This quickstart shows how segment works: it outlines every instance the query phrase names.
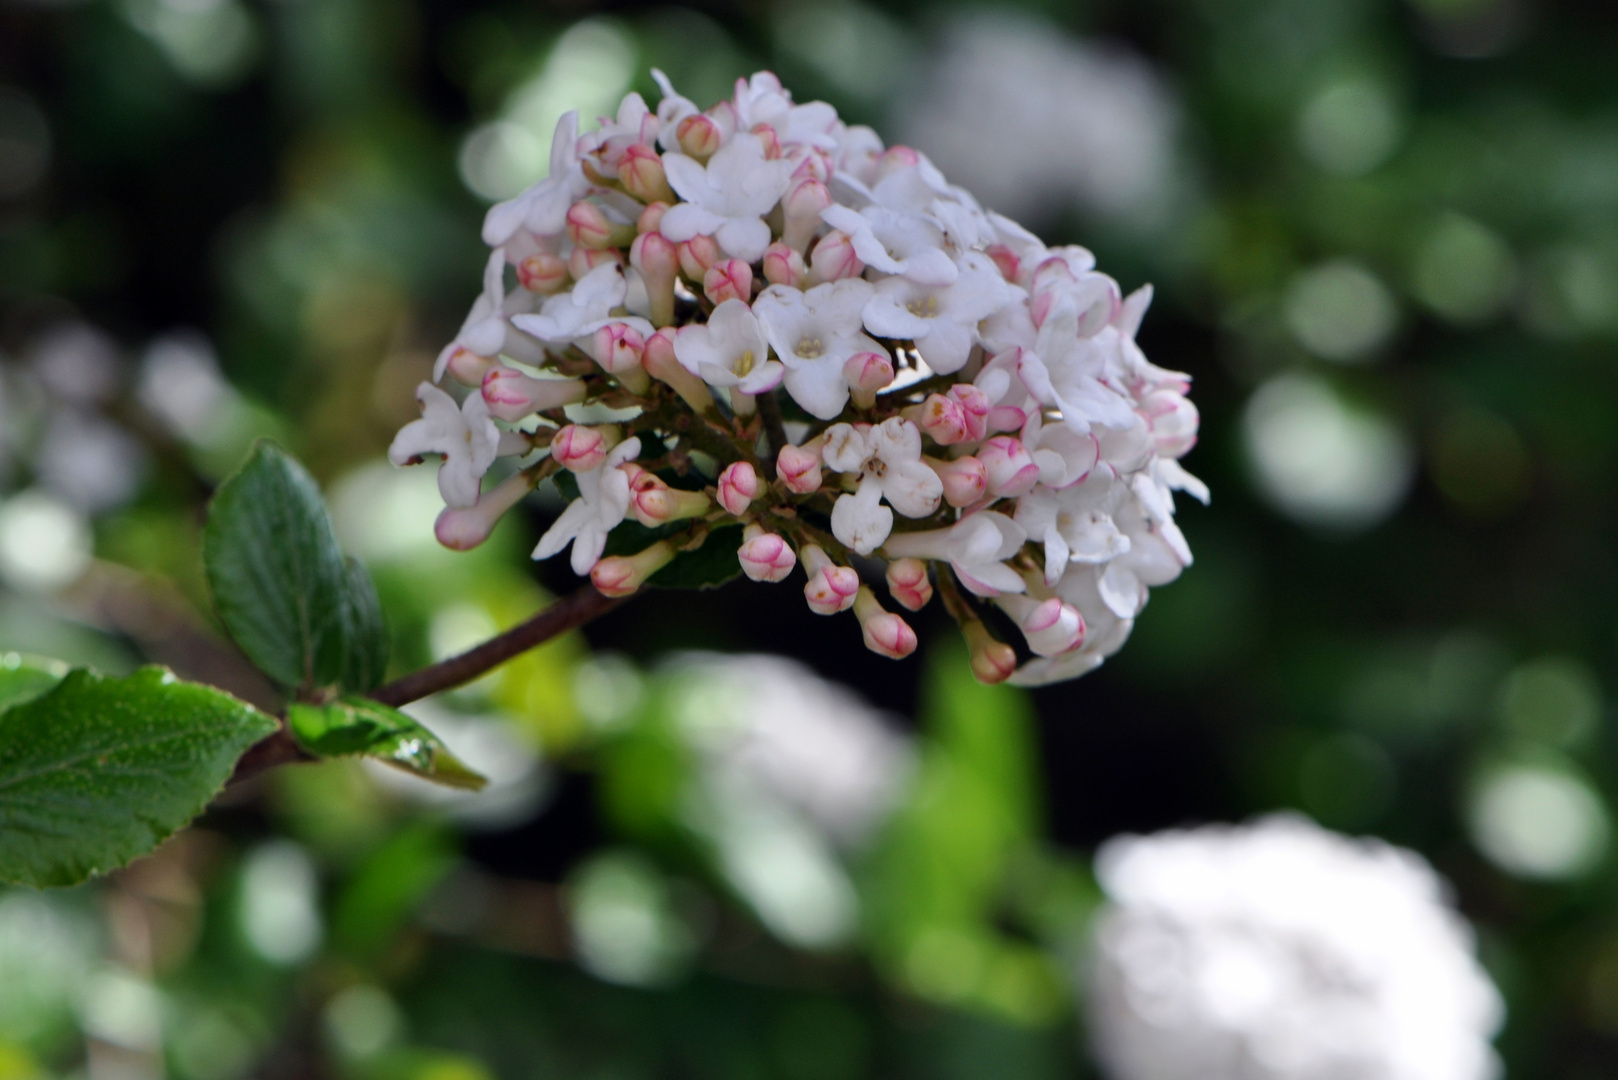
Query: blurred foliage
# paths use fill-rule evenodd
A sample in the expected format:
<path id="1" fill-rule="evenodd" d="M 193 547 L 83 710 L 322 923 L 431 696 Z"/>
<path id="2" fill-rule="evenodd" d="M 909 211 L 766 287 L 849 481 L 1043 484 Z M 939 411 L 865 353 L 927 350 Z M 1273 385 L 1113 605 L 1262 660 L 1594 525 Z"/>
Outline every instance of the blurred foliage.
<path id="1" fill-rule="evenodd" d="M 0 894 L 0 1076 L 352 1077 L 1057 1077 L 1086 1075 L 1072 1010 L 1086 916 L 1098 900 L 1084 858 L 1105 836 L 1287 807 L 1420 849 L 1450 878 L 1510 1004 L 1501 1048 L 1513 1076 L 1598 1077 L 1618 1058 L 1618 866 L 1611 856 L 1618 662 L 1618 208 L 1618 20 L 1599 0 L 1034 0 L 973 11 L 897 0 L 780 0 L 744 5 L 446 3 L 441 0 L 5 0 L 0 22 L 0 646 L 121 671 L 151 659 L 255 701 L 273 700 L 210 626 L 199 552 L 200 506 L 259 435 L 283 440 L 327 487 L 344 547 L 368 561 L 390 626 L 394 673 L 461 649 L 575 585 L 563 567 L 530 568 L 523 556 L 558 503 L 541 503 L 467 555 L 434 546 L 432 477 L 390 470 L 379 457 L 477 287 L 482 207 L 536 175 L 559 111 L 605 112 L 656 65 L 699 101 L 760 65 L 897 141 L 921 134 L 959 76 L 989 70 L 1042 125 L 966 179 L 942 143 L 921 145 L 968 185 L 1055 172 L 1017 212 L 1051 241 L 1084 242 L 1125 286 L 1158 285 L 1140 340 L 1155 361 L 1194 374 L 1205 439 L 1186 464 L 1214 487 L 1214 506 L 1183 515 L 1198 563 L 1155 599 L 1117 661 L 1084 680 L 1024 697 L 971 684 L 935 611 L 926 664 L 889 665 L 764 585 L 643 599 L 436 702 L 420 715 L 492 783 L 482 796 L 433 795 L 349 761 L 286 770 L 231 797 L 156 856 L 89 888 Z M 728 813 L 679 712 L 679 679 L 656 666 L 664 651 L 697 647 L 787 652 L 916 723 L 914 769 L 888 822 L 865 846 L 839 847 L 795 817 Z M 727 860 L 738 822 L 763 828 L 860 914 L 847 936 L 816 946 Z M 1057 63 L 996 65 L 969 50 L 998 41 Z M 995 132 L 951 118 L 970 162 Z M 1048 98 L 1086 72 L 1104 92 Z"/>

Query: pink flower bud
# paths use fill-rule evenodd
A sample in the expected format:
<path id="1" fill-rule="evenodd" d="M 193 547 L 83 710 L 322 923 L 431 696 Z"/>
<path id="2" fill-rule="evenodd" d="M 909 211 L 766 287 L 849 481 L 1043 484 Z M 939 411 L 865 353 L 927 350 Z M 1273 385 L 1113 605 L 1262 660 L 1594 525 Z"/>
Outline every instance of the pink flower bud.
<path id="1" fill-rule="evenodd" d="M 782 201 L 783 220 L 784 224 L 782 242 L 794 250 L 801 252 L 808 250 L 808 246 L 821 224 L 820 213 L 831 205 L 832 200 L 827 186 L 817 179 L 806 179 L 799 182 L 788 193 Z"/>
<path id="2" fill-rule="evenodd" d="M 926 564 L 915 558 L 902 558 L 889 563 L 885 574 L 890 593 L 897 602 L 908 610 L 918 611 L 932 599 L 933 589 Z"/>
<path id="3" fill-rule="evenodd" d="M 883 609 L 871 588 L 860 586 L 854 605 L 855 614 L 861 624 L 863 638 L 867 649 L 893 659 L 901 659 L 911 654 L 917 646 L 917 638 L 912 628 L 900 617 Z"/>
<path id="4" fill-rule="evenodd" d="M 708 299 L 716 306 L 728 299 L 738 299 L 745 303 L 750 303 L 752 296 L 753 273 L 750 265 L 737 259 L 729 259 L 717 263 L 705 272 L 703 279 L 703 290 Z"/>
<path id="5" fill-rule="evenodd" d="M 869 408 L 874 405 L 877 392 L 892 383 L 895 373 L 891 358 L 884 353 L 870 352 L 861 352 L 853 355 L 844 364 L 843 375 L 850 388 L 856 407 Z"/>
<path id="6" fill-rule="evenodd" d="M 590 572 L 591 581 L 599 592 L 608 597 L 628 596 L 636 591 L 654 574 L 674 558 L 677 550 L 667 541 L 659 541 L 634 556 L 608 556 L 598 561 Z"/>
<path id="7" fill-rule="evenodd" d="M 977 453 L 987 472 L 988 493 L 995 498 L 1019 496 L 1030 490 L 1038 482 L 1039 470 L 1031 455 L 1019 438 L 1008 435 L 998 435 L 986 441 Z"/>
<path id="8" fill-rule="evenodd" d="M 875 178 L 879 181 L 894 172 L 919 165 L 922 157 L 916 150 L 904 145 L 896 145 L 884 152 L 877 160 Z"/>
<path id="9" fill-rule="evenodd" d="M 647 340 L 642 362 L 645 369 L 650 376 L 668 385 L 677 392 L 690 408 L 701 415 L 714 407 L 714 401 L 710 390 L 702 380 L 680 364 L 675 354 L 673 342 L 676 328 L 664 327 Z"/>
<path id="10" fill-rule="evenodd" d="M 777 240 L 766 250 L 763 260 L 763 275 L 769 283 L 801 288 L 806 284 L 808 269 L 803 257 L 800 253 Z"/>
<path id="11" fill-rule="evenodd" d="M 839 230 L 831 230 L 816 244 L 809 260 L 811 284 L 818 284 L 856 276 L 863 272 L 864 266 L 855 253 L 850 238 Z"/>
<path id="12" fill-rule="evenodd" d="M 1199 415 L 1195 405 L 1180 393 L 1170 389 L 1160 389 L 1148 394 L 1141 402 L 1138 411 L 1146 420 L 1159 457 L 1178 458 L 1184 455 L 1196 444 L 1199 424 Z"/>
<path id="13" fill-rule="evenodd" d="M 996 244 L 987 248 L 986 252 L 1006 280 L 1016 284 L 1021 265 L 1020 260 L 1010 248 L 1002 244 Z"/>
<path id="14" fill-rule="evenodd" d="M 726 512 L 738 517 L 745 513 L 761 490 L 762 486 L 752 465 L 744 461 L 737 461 L 726 467 L 720 474 L 717 481 L 717 501 Z"/>
<path id="15" fill-rule="evenodd" d="M 818 490 L 822 483 L 821 458 L 818 451 L 807 446 L 801 447 L 788 444 L 779 451 L 776 462 L 777 474 L 789 491 L 798 494 L 805 494 Z"/>
<path id="16" fill-rule="evenodd" d="M 537 412 L 583 401 L 586 395 L 586 383 L 577 379 L 535 379 L 505 365 L 496 365 L 489 370 L 482 381 L 482 393 L 491 413 L 495 418 L 509 422 L 519 421 Z"/>
<path id="17" fill-rule="evenodd" d="M 615 247 L 603 250 L 593 249 L 582 246 L 576 246 L 568 257 L 568 271 L 575 280 L 580 280 L 592 270 L 609 262 L 622 263 L 622 255 Z"/>
<path id="18" fill-rule="evenodd" d="M 477 354 L 463 346 L 455 346 L 447 362 L 447 372 L 458 382 L 466 386 L 480 386 L 485 377 L 497 362 L 492 358 Z"/>
<path id="19" fill-rule="evenodd" d="M 670 203 L 657 201 L 646 206 L 637 219 L 636 226 L 637 232 L 642 235 L 659 231 L 662 218 L 670 207 Z"/>
<path id="20" fill-rule="evenodd" d="M 671 488 L 653 473 L 642 468 L 631 474 L 630 510 L 635 519 L 644 526 L 653 527 L 673 521 L 705 516 L 711 505 L 707 494 Z"/>
<path id="21" fill-rule="evenodd" d="M 682 271 L 688 279 L 694 282 L 702 282 L 705 278 L 707 271 L 722 261 L 722 252 L 712 236 L 697 236 L 678 245 L 678 258 Z"/>
<path id="22" fill-rule="evenodd" d="M 779 160 L 782 155 L 782 149 L 779 137 L 774 127 L 762 122 L 757 124 L 751 129 L 750 133 L 760 138 L 764 147 L 766 160 Z"/>
<path id="23" fill-rule="evenodd" d="M 452 550 L 465 551 L 477 547 L 486 540 L 501 517 L 533 489 L 533 482 L 525 475 L 518 472 L 490 491 L 483 492 L 473 506 L 465 508 L 447 508 L 439 514 L 434 527 L 435 535 L 441 545 Z"/>
<path id="24" fill-rule="evenodd" d="M 988 420 L 992 407 L 986 393 L 973 384 L 959 383 L 951 387 L 945 395 L 960 405 L 965 422 L 966 436 L 965 441 L 973 442 L 982 440 L 986 436 Z"/>
<path id="25" fill-rule="evenodd" d="M 567 263 L 555 254 L 541 252 L 526 257 L 516 264 L 515 271 L 520 284 L 529 291 L 541 294 L 553 294 L 567 281 Z"/>
<path id="26" fill-rule="evenodd" d="M 598 468 L 606 458 L 608 452 L 617 440 L 609 438 L 607 429 L 568 424 L 559 429 L 552 438 L 550 448 L 552 457 L 561 465 L 576 473 L 586 472 Z"/>
<path id="27" fill-rule="evenodd" d="M 611 246 L 612 234 L 611 224 L 598 206 L 585 199 L 573 204 L 566 216 L 566 231 L 575 244 L 592 249 L 604 249 Z"/>
<path id="28" fill-rule="evenodd" d="M 832 615 L 852 607 L 861 588 L 857 572 L 850 567 L 838 566 L 816 545 L 805 545 L 802 556 L 808 579 L 804 591 L 809 606 L 815 614 Z"/>
<path id="29" fill-rule="evenodd" d="M 943 484 L 944 499 L 951 507 L 962 508 L 975 504 L 985 496 L 987 489 L 987 471 L 982 461 L 976 457 L 968 455 L 959 458 L 944 460 L 925 456 L 921 459 L 937 473 Z"/>
<path id="30" fill-rule="evenodd" d="M 607 372 L 617 374 L 640 369 L 645 343 L 641 334 L 632 326 L 626 323 L 614 322 L 601 327 L 592 336 L 589 350 L 592 357 Z"/>
<path id="31" fill-rule="evenodd" d="M 1058 656 L 1079 647 L 1084 639 L 1086 628 L 1082 615 L 1076 608 L 1056 597 L 1038 603 L 1027 597 L 1017 597 L 1024 611 L 1020 625 L 1031 650 L 1038 655 L 1048 657 Z"/>
<path id="32" fill-rule="evenodd" d="M 704 114 L 694 114 L 681 121 L 676 128 L 676 139 L 682 151 L 687 155 L 700 161 L 704 161 L 717 151 L 722 141 L 722 132 L 714 120 Z"/>
<path id="33" fill-rule="evenodd" d="M 774 583 L 784 580 L 796 566 L 797 556 L 784 538 L 776 534 L 766 532 L 758 525 L 749 525 L 744 532 L 744 542 L 738 550 L 738 558 L 743 571 L 751 580 Z"/>
<path id="34" fill-rule="evenodd" d="M 938 445 L 945 446 L 964 441 L 967 437 L 968 422 L 960 402 L 952 398 L 936 393 L 930 395 L 921 405 L 905 410 L 905 415 Z"/>
<path id="35" fill-rule="evenodd" d="M 667 326 L 675 320 L 675 286 L 679 265 L 677 247 L 658 232 L 647 232 L 637 237 L 630 247 L 630 263 L 640 273 L 648 294 L 651 321 L 656 326 Z"/>
<path id="36" fill-rule="evenodd" d="M 983 622 L 974 619 L 965 623 L 962 628 L 970 651 L 970 664 L 974 677 L 986 685 L 993 685 L 1004 681 L 1014 673 L 1017 665 L 1016 655 L 1011 646 L 999 641 L 992 636 Z"/>
<path id="37" fill-rule="evenodd" d="M 661 157 L 650 147 L 639 143 L 631 145 L 626 149 L 618 167 L 619 180 L 626 192 L 643 202 L 662 202 L 671 204 L 677 199 L 669 185 Z"/>

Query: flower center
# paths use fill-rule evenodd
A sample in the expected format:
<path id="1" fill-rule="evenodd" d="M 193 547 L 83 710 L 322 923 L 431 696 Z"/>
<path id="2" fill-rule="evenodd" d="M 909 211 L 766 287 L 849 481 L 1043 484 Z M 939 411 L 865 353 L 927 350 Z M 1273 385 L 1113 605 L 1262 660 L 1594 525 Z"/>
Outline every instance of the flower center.
<path id="1" fill-rule="evenodd" d="M 930 318 L 938 316 L 939 306 L 937 297 L 931 295 L 924 298 L 915 299 L 908 302 L 906 306 L 912 315 L 922 318 Z"/>
<path id="2" fill-rule="evenodd" d="M 862 471 L 866 474 L 880 479 L 885 475 L 886 469 L 886 464 L 883 459 L 877 456 L 873 456 L 866 461 L 863 466 Z"/>
<path id="3" fill-rule="evenodd" d="M 734 371 L 739 376 L 745 376 L 750 373 L 754 366 L 755 360 L 753 350 L 747 350 L 737 359 Z"/>
<path id="4" fill-rule="evenodd" d="M 824 345 L 822 339 L 818 338 L 805 337 L 798 342 L 794 350 L 797 356 L 804 359 L 816 359 L 824 353 Z"/>

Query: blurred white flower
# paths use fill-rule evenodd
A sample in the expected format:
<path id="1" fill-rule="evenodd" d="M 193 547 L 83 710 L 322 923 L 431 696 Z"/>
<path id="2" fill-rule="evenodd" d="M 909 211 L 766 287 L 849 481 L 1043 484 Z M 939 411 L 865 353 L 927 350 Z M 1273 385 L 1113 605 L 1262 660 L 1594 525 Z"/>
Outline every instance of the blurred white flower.
<path id="1" fill-rule="evenodd" d="M 1097 919 L 1089 1003 L 1094 1050 L 1112 1080 L 1486 1080 L 1500 1073 L 1490 1041 L 1504 1017 L 1500 996 L 1475 958 L 1472 931 L 1448 903 L 1446 885 L 1418 854 L 1374 840 L 1356 840 L 1331 833 L 1302 818 L 1283 814 L 1240 827 L 1219 826 L 1110 840 L 1097 855 L 1097 874 L 1112 903 Z"/>

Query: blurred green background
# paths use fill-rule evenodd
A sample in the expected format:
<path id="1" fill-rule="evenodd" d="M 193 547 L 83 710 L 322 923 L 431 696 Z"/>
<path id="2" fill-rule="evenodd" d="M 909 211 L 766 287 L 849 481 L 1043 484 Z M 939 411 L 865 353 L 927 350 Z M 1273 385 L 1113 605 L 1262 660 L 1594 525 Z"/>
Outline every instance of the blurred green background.
<path id="1" fill-rule="evenodd" d="M 326 483 L 345 542 L 374 568 L 404 671 L 519 620 L 575 580 L 524 556 L 555 507 L 541 503 L 470 555 L 436 549 L 432 476 L 392 471 L 380 456 L 478 287 L 482 209 L 540 177 L 559 112 L 607 113 L 657 65 L 700 104 L 757 68 L 932 156 L 949 177 L 1055 242 L 1085 243 L 1125 288 L 1157 284 L 1140 341 L 1157 363 L 1193 373 L 1205 438 L 1185 463 L 1214 487 L 1214 505 L 1181 514 L 1198 562 L 1153 598 L 1128 646 L 1096 675 L 1029 695 L 972 684 L 940 611 L 922 617 L 923 657 L 897 665 L 863 652 L 852 627 L 811 617 L 789 587 L 646 596 L 421 712 L 497 782 L 486 796 L 448 801 L 353 765 L 300 766 L 234 791 L 191 832 L 106 882 L 63 893 L 0 892 L 0 1078 L 478 1077 L 1046 1078 L 1090 1076 L 1075 1011 L 1095 845 L 1107 836 L 1287 808 L 1420 850 L 1449 878 L 1510 1007 L 1500 1049 L 1515 1077 L 1610 1077 L 1618 1060 L 1618 868 L 1611 856 L 1618 620 L 1618 9 L 1603 0 L 1031 0 L 985 7 L 781 0 L 693 5 L 343 0 L 0 0 L 0 645 L 120 670 L 153 659 L 261 701 L 267 694 L 209 624 L 196 535 L 207 493 L 259 435 L 281 439 Z M 804 798 L 748 787 L 699 674 L 666 659 L 690 647 L 794 655 L 879 708 L 841 759 L 799 756 Z M 868 808 L 854 823 L 818 811 L 840 792 Z M 808 693 L 791 670 L 761 698 Z"/>

